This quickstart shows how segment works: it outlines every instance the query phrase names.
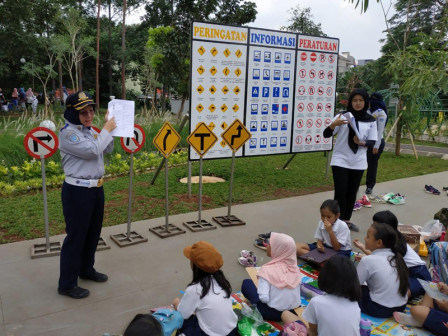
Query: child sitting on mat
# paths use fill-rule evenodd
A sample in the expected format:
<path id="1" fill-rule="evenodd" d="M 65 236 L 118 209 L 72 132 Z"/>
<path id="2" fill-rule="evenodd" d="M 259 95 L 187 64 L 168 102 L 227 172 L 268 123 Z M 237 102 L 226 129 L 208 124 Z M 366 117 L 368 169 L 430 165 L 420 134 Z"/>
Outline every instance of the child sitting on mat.
<path id="1" fill-rule="evenodd" d="M 320 271 L 318 278 L 318 285 L 320 289 L 326 292 L 326 295 L 320 295 L 312 298 L 309 303 L 302 316 L 305 320 L 309 322 L 309 335 L 321 335 L 344 336 L 349 335 L 356 336 L 360 336 L 360 320 L 361 316 L 358 304 L 361 294 L 361 289 L 356 269 L 353 263 L 346 257 L 339 255 L 335 255 L 328 260 Z M 298 316 L 288 311 L 282 312 L 282 320 L 286 323 L 299 320 Z"/>
<path id="2" fill-rule="evenodd" d="M 301 278 L 297 264 L 296 247 L 294 240 L 289 235 L 272 232 L 270 238 L 270 242 L 267 248 L 267 255 L 273 259 L 261 267 L 258 273 L 258 289 L 251 279 L 245 279 L 242 284 L 241 292 L 252 304 L 256 305 L 259 311 L 265 320 L 281 321 L 281 311 L 293 309 L 299 306 L 301 301 L 300 294 L 300 290 Z"/>
<path id="3" fill-rule="evenodd" d="M 402 234 L 398 230 L 398 219 L 391 211 L 387 210 L 375 213 L 372 220 L 377 223 L 384 223 L 389 225 L 394 229 L 398 236 L 397 243 L 397 249 L 402 255 L 409 273 L 409 284 L 408 297 L 412 298 L 426 294 L 418 279 L 429 281 L 431 281 L 431 276 L 426 266 L 426 264 L 412 248 L 406 242 Z M 364 244 L 355 239 L 353 243 L 356 247 L 360 248 L 366 255 L 370 255 L 372 252 L 365 248 Z"/>
<path id="4" fill-rule="evenodd" d="M 368 230 L 365 239 L 365 248 L 371 251 L 371 254 L 363 257 L 357 267 L 357 271 L 360 283 L 367 282 L 367 286 L 362 286 L 362 293 L 361 300 L 359 304 L 362 312 L 371 316 L 385 318 L 392 316 L 394 311 L 404 311 L 408 298 L 407 294 L 409 282 L 408 277 L 407 268 L 402 256 L 397 249 L 397 235 L 394 229 L 390 225 L 374 222 Z"/>
<path id="5" fill-rule="evenodd" d="M 192 281 L 188 286 L 182 299 L 177 298 L 173 300 L 174 307 L 183 315 L 184 322 L 182 327 L 178 333 L 187 336 L 238 336 L 237 325 L 238 318 L 233 310 L 231 297 L 232 289 L 230 284 L 220 269 L 224 263 L 221 255 L 210 243 L 203 241 L 199 241 L 191 246 L 187 246 L 184 250 L 184 254 L 190 261 L 193 277 Z"/>
<path id="6" fill-rule="evenodd" d="M 328 199 L 321 204 L 320 211 L 321 219 L 319 222 L 314 236 L 317 240 L 317 242 L 312 244 L 300 243 L 296 243 L 297 253 L 298 256 L 303 255 L 317 248 L 319 251 L 324 252 L 325 247 L 329 247 L 332 248 L 340 254 L 350 258 L 351 251 L 352 249 L 350 231 L 346 223 L 340 220 L 339 221 L 340 211 L 339 205 L 337 200 Z"/>

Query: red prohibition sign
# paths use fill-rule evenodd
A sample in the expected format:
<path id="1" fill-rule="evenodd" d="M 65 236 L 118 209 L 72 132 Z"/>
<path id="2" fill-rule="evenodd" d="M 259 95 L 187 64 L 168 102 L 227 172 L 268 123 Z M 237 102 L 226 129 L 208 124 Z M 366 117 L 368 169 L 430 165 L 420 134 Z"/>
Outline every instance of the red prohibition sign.
<path id="1" fill-rule="evenodd" d="M 144 130 L 140 125 L 134 124 L 134 137 L 131 138 L 127 137 L 122 137 L 120 141 L 122 147 L 126 152 L 131 153 L 135 153 L 142 149 L 143 145 L 144 145 L 146 136 Z"/>
<path id="2" fill-rule="evenodd" d="M 36 127 L 28 132 L 25 136 L 24 141 L 24 145 L 25 149 L 29 155 L 36 159 L 47 158 L 53 155 L 57 151 L 59 143 L 56 134 L 51 130 L 47 128 L 43 127 Z"/>
<path id="3" fill-rule="evenodd" d="M 302 61 L 306 61 L 307 60 L 307 56 L 306 52 L 302 52 L 301 55 L 301 59 Z"/>
<path id="4" fill-rule="evenodd" d="M 315 137 L 315 143 L 318 144 L 320 143 L 321 139 L 321 135 L 319 134 L 318 133 Z"/>
<path id="5" fill-rule="evenodd" d="M 305 142 L 308 144 L 310 144 L 312 140 L 312 139 L 311 135 L 307 135 L 305 139 Z"/>
<path id="6" fill-rule="evenodd" d="M 320 128 L 322 125 L 322 118 L 321 120 L 320 118 L 316 120 L 316 124 L 315 122 L 317 128 Z"/>
<path id="7" fill-rule="evenodd" d="M 314 62 L 316 61 L 317 57 L 316 53 L 313 52 L 312 54 L 311 52 L 310 59 L 313 63 Z"/>
<path id="8" fill-rule="evenodd" d="M 307 109 L 310 113 L 311 112 L 314 110 L 314 104 L 312 103 L 308 103 L 307 105 Z"/>
<path id="9" fill-rule="evenodd" d="M 315 78 L 316 74 L 316 71 L 313 69 L 312 68 L 309 72 L 309 77 L 311 78 Z"/>
<path id="10" fill-rule="evenodd" d="M 318 73 L 318 75 L 319 79 L 323 79 L 325 76 L 325 71 L 324 70 L 320 70 Z"/>
<path id="11" fill-rule="evenodd" d="M 303 126 L 303 119 L 298 119 L 297 122 L 297 126 L 298 128 L 302 128 Z"/>
<path id="12" fill-rule="evenodd" d="M 304 103 L 299 103 L 297 106 L 297 108 L 299 112 L 303 112 L 303 111 L 305 107 L 304 108 Z"/>
<path id="13" fill-rule="evenodd" d="M 332 119 L 329 118 L 325 119 L 325 126 L 328 127 L 330 125 L 331 121 L 331 120 Z"/>
<path id="14" fill-rule="evenodd" d="M 315 88 L 312 86 L 311 85 L 308 89 L 308 93 L 311 95 L 314 95 L 315 92 Z"/>
<path id="15" fill-rule="evenodd" d="M 334 75 L 333 71 L 328 71 L 327 78 L 330 80 L 332 80 L 334 76 Z"/>
<path id="16" fill-rule="evenodd" d="M 319 57 L 320 57 L 320 60 L 322 63 L 325 62 L 326 58 L 326 55 L 322 53 L 321 53 Z"/>
<path id="17" fill-rule="evenodd" d="M 300 78 L 305 78 L 306 74 L 306 70 L 305 69 L 301 69 L 300 68 L 299 73 Z"/>
<path id="18" fill-rule="evenodd" d="M 318 103 L 317 106 L 317 110 L 318 112 L 322 112 L 323 108 L 323 107 L 322 103 Z"/>
<path id="19" fill-rule="evenodd" d="M 301 144 L 303 140 L 302 135 L 301 137 L 300 135 L 296 137 L 295 141 L 297 145 L 300 145 Z"/>
<path id="20" fill-rule="evenodd" d="M 323 138 L 324 143 L 329 143 L 329 142 L 331 138 Z"/>
<path id="21" fill-rule="evenodd" d="M 304 95 L 305 93 L 305 88 L 304 86 L 300 86 L 298 89 L 299 96 L 300 95 Z"/>
<path id="22" fill-rule="evenodd" d="M 332 107 L 331 103 L 327 103 L 325 108 L 327 112 L 330 112 L 332 108 Z"/>
<path id="23" fill-rule="evenodd" d="M 313 125 L 313 120 L 311 119 L 307 119 L 306 124 L 308 128 L 311 128 Z"/>
<path id="24" fill-rule="evenodd" d="M 326 91 L 327 91 L 327 95 L 330 96 L 331 96 L 333 92 L 333 88 L 332 87 L 328 87 Z"/>
<path id="25" fill-rule="evenodd" d="M 330 56 L 329 54 L 329 61 L 330 63 L 334 63 L 335 57 L 332 53 Z"/>
<path id="26" fill-rule="evenodd" d="M 318 89 L 318 95 L 323 95 L 324 93 L 324 89 L 321 85 Z"/>

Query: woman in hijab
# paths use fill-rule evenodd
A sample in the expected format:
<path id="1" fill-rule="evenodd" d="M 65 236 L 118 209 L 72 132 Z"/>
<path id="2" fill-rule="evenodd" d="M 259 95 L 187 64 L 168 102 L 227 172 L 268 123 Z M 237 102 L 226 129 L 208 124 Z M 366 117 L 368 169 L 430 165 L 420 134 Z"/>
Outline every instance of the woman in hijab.
<path id="1" fill-rule="evenodd" d="M 381 94 L 377 92 L 373 92 L 370 97 L 370 112 L 372 116 L 376 119 L 377 125 L 377 140 L 373 147 L 369 147 L 367 151 L 367 157 L 368 167 L 366 175 L 366 194 L 371 194 L 374 187 L 376 183 L 376 178 L 377 174 L 378 162 L 383 151 L 385 146 L 385 142 L 383 138 L 383 133 L 388 120 L 388 116 L 385 102 L 384 102 Z"/>
<path id="2" fill-rule="evenodd" d="M 261 314 L 265 320 L 281 321 L 282 312 L 286 310 L 291 310 L 299 306 L 301 301 L 300 296 L 300 291 L 301 277 L 297 266 L 296 245 L 292 237 L 280 233 L 272 232 L 270 238 L 270 243 L 267 248 L 267 255 L 273 259 L 261 267 L 258 273 L 258 287 L 256 287 L 253 281 L 249 279 L 244 280 L 242 286 L 242 293 L 252 304 L 256 305 Z"/>
<path id="3" fill-rule="evenodd" d="M 369 105 L 369 97 L 366 89 L 354 89 L 350 95 L 348 100 L 347 111 L 339 114 L 334 118 L 329 126 L 323 132 L 324 137 L 327 138 L 337 134 L 336 142 L 333 149 L 333 154 L 331 162 L 334 186 L 334 199 L 338 201 L 340 206 L 340 219 L 346 222 L 350 230 L 358 232 L 359 228 L 350 221 L 356 199 L 356 195 L 365 169 L 367 169 L 367 159 L 366 152 L 368 146 L 373 146 L 377 139 L 377 130 L 375 118 L 367 112 Z"/>

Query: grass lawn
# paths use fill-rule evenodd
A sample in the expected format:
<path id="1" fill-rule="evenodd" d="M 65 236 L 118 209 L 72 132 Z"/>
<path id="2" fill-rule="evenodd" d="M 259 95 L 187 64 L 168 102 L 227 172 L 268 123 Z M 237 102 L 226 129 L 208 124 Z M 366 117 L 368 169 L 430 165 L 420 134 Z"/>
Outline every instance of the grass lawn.
<path id="1" fill-rule="evenodd" d="M 286 170 L 280 169 L 292 155 L 278 155 L 236 159 L 235 168 L 233 196 L 233 204 L 249 203 L 294 196 L 329 190 L 333 189 L 332 174 L 325 180 L 326 158 L 320 151 L 319 153 L 297 154 Z M 34 191 L 30 193 L 0 198 L 0 243 L 6 243 L 45 236 L 42 191 Z M 150 185 L 154 172 L 134 176 L 132 221 L 161 217 L 165 216 L 164 199 L 165 191 L 164 174 L 162 170 L 157 179 L 155 185 Z M 444 171 L 448 168 L 446 161 L 436 158 L 422 157 L 416 161 L 412 155 L 402 155 L 395 157 L 393 153 L 384 152 L 379 163 L 378 182 Z M 228 197 L 231 159 L 203 161 L 203 175 L 211 175 L 223 178 L 228 182 L 203 185 L 203 209 L 210 209 L 227 205 Z M 127 222 L 128 191 L 129 177 L 121 177 L 106 181 L 105 185 L 106 201 L 104 226 L 118 225 Z M 187 175 L 187 166 L 183 165 L 169 169 L 170 215 L 194 211 L 198 210 L 198 185 L 192 185 L 192 199 L 187 199 L 187 185 L 178 181 Z M 50 235 L 64 233 L 64 222 L 60 197 L 60 189 L 47 189 Z M 199 163 L 193 163 L 193 175 L 198 175 Z"/>

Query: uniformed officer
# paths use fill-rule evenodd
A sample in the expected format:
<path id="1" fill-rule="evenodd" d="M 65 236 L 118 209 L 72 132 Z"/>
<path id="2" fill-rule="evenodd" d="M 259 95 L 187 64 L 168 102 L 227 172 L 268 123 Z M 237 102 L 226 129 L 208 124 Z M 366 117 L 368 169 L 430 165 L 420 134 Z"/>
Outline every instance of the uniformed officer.
<path id="1" fill-rule="evenodd" d="M 59 148 L 62 159 L 62 165 L 65 175 L 61 196 L 66 226 L 67 235 L 62 246 L 60 262 L 60 273 L 58 293 L 77 299 L 86 298 L 90 291 L 78 286 L 78 278 L 100 282 L 104 282 L 108 279 L 107 275 L 97 272 L 94 267 L 95 253 L 101 232 L 104 210 L 104 203 L 103 176 L 105 171 L 103 155 L 113 151 L 113 139 L 110 133 L 116 126 L 114 118 L 109 119 L 106 113 L 106 121 L 101 132 L 97 133 L 92 127 L 95 110 L 95 104 L 90 94 L 80 91 L 68 96 L 64 116 L 66 120 L 66 124 L 59 133 Z"/>

